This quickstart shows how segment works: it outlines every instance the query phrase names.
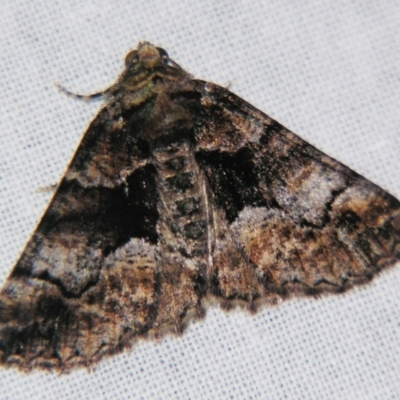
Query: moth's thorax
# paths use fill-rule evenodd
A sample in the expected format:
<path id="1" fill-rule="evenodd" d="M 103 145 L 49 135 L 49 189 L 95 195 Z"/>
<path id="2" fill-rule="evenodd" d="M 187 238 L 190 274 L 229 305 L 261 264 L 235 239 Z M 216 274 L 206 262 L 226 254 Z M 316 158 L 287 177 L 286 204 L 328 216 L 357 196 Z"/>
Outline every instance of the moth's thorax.
<path id="1" fill-rule="evenodd" d="M 177 92 L 193 89 L 193 83 L 190 76 L 186 75 L 172 76 L 163 76 L 156 72 L 150 73 L 145 72 L 138 75 L 130 76 L 119 82 L 111 89 L 110 94 L 114 99 L 117 99 L 123 109 L 127 110 L 133 107 L 139 106 L 150 100 L 159 105 L 163 103 L 171 102 L 171 96 Z"/>

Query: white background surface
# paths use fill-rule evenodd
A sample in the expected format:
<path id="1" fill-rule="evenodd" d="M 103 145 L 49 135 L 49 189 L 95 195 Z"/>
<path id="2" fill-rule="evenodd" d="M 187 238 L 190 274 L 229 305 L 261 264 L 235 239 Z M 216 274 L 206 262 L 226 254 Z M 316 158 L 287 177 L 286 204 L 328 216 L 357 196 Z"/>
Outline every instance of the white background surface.
<path id="1" fill-rule="evenodd" d="M 287 0 L 219 1 L 114 1 L 110 0 L 44 1 L 2 0 L 0 17 L 0 237 L 0 283 L 3 283 L 51 198 L 52 193 L 37 193 L 37 189 L 58 183 L 85 129 L 102 104 L 75 101 L 57 91 L 53 83 L 58 81 L 70 90 L 79 93 L 92 93 L 109 86 L 122 70 L 125 53 L 143 39 L 165 48 L 174 60 L 197 77 L 224 85 L 310 142 L 400 198 L 400 4 L 397 0 L 363 1 L 291 1 Z M 399 266 L 383 274 L 369 285 L 338 296 L 290 301 L 252 316 L 242 310 L 227 314 L 217 309 L 210 309 L 204 322 L 192 324 L 182 338 L 169 337 L 158 343 L 142 342 L 131 351 L 102 361 L 94 371 L 76 370 L 65 376 L 40 372 L 27 375 L 14 370 L 0 369 L 0 399 L 379 399 L 400 399 L 400 270 Z"/>

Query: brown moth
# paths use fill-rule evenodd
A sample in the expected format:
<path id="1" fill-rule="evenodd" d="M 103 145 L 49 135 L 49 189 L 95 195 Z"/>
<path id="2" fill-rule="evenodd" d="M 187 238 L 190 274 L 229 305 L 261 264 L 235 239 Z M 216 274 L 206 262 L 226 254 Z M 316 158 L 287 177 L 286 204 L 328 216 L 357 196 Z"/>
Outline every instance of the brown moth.
<path id="1" fill-rule="evenodd" d="M 12 271 L 0 294 L 0 364 L 26 370 L 41 368 L 64 372 L 79 366 L 91 366 L 103 357 L 130 348 L 136 339 L 182 332 L 189 321 L 204 316 L 206 305 L 217 299 L 224 308 L 243 305 L 254 311 L 263 302 L 274 303 L 291 295 L 342 292 L 356 284 L 367 282 L 379 271 L 396 263 L 400 256 L 400 203 L 392 196 L 348 168 L 324 154 L 225 88 L 194 78 L 168 57 L 165 50 L 142 42 L 138 48 L 126 56 L 124 72 L 108 90 L 88 97 L 103 96 L 107 102 L 90 125 L 45 214 Z"/>

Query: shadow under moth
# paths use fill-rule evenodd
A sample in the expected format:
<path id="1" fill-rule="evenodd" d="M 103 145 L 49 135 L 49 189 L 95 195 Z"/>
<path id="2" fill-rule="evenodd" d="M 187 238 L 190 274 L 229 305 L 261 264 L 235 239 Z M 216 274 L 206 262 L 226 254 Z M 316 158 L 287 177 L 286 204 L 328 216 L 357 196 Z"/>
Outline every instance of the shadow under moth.
<path id="1" fill-rule="evenodd" d="M 204 316 L 208 305 L 216 303 L 227 309 L 240 305 L 254 311 L 263 303 L 273 304 L 293 295 L 343 292 L 356 284 L 367 282 L 379 271 L 396 263 L 400 256 L 400 204 L 398 200 L 358 174 L 313 147 L 272 119 L 223 87 L 194 78 L 171 59 L 165 51 L 148 43 L 142 43 L 125 57 L 125 69 L 115 83 L 103 92 L 82 98 L 104 97 L 105 104 L 88 128 L 42 219 L 10 274 L 0 294 L 0 364 L 28 371 L 37 368 L 66 372 L 75 367 L 95 365 L 104 355 L 112 355 L 132 346 L 138 338 L 158 338 L 167 333 L 181 333 L 190 321 Z"/>

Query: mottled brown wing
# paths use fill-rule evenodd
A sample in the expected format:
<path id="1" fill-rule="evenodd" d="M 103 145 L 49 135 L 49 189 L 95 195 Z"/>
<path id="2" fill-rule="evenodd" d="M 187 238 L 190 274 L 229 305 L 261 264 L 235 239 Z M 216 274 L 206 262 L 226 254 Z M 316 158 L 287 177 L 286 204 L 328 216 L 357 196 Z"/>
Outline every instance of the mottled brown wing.
<path id="1" fill-rule="evenodd" d="M 213 294 L 226 300 L 243 300 L 253 308 L 259 299 L 274 298 L 294 293 L 340 292 L 356 284 L 370 280 L 374 274 L 398 261 L 400 257 L 400 204 L 398 200 L 358 174 L 314 148 L 273 120 L 227 90 L 213 84 L 198 81 L 197 86 L 204 107 L 202 117 L 198 121 L 196 158 L 207 179 L 214 216 L 213 239 L 213 264 L 209 274 L 210 289 Z"/>
<path id="2" fill-rule="evenodd" d="M 146 334 L 155 317 L 157 290 L 159 286 L 159 266 L 157 260 L 157 235 L 156 226 L 158 218 L 155 168 L 146 162 L 149 149 L 129 132 L 136 129 L 133 115 L 128 118 L 120 114 L 115 104 L 111 104 L 100 112 L 89 128 L 50 205 L 12 272 L 0 294 L 0 364 L 15 365 L 23 369 L 29 369 L 36 366 L 64 371 L 76 365 L 89 365 L 103 356 L 120 350 L 137 336 Z"/>

